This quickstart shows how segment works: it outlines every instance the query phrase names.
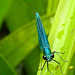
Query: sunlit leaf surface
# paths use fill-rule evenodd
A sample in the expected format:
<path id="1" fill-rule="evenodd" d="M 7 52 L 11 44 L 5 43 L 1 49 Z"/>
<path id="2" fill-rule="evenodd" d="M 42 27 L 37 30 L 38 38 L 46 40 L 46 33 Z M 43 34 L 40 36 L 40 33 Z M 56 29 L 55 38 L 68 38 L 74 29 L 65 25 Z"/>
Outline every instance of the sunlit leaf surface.
<path id="1" fill-rule="evenodd" d="M 70 62 L 63 62 L 55 53 L 55 58 L 54 59 L 56 60 L 61 64 L 63 73 L 67 73 L 68 68 L 73 54 L 74 50 L 72 50 L 75 38 L 75 24 L 74 26 L 75 20 L 75 16 L 74 12 L 75 14 L 74 8 L 75 10 L 75 1 L 73 0 L 69 1 L 71 0 L 67 1 L 68 0 L 65 1 L 61 0 L 57 9 L 57 10 L 53 23 L 50 33 L 49 37 L 48 37 L 50 44 L 52 53 L 54 51 L 60 52 L 64 52 L 65 50 L 65 54 L 64 55 L 60 55 L 64 60 L 68 60 Z M 53 61 L 53 63 L 50 63 L 49 67 L 51 72 L 55 75 L 62 75 L 60 68 L 60 67 L 57 63 Z M 47 68 L 45 67 L 43 73 L 41 74 L 46 75 L 50 74 L 49 73 L 47 70 Z M 37 75 L 40 75 L 39 71 Z M 58 69 L 57 67 L 58 65 Z"/>

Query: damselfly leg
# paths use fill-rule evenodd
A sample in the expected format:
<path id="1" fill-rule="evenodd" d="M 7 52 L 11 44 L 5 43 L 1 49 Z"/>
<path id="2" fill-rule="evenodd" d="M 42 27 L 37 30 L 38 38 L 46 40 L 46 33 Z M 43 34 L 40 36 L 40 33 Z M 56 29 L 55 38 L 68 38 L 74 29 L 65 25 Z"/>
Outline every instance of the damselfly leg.
<path id="1" fill-rule="evenodd" d="M 64 75 L 64 74 L 62 70 L 61 64 L 57 61 L 53 59 L 52 60 L 59 64 L 60 68 L 62 74 Z"/>
<path id="2" fill-rule="evenodd" d="M 59 54 L 60 53 L 60 54 L 64 54 L 65 52 L 58 52 L 54 51 L 53 54 L 55 53 L 64 61 L 62 62 L 67 62 L 69 61 L 65 61 Z"/>
<path id="3" fill-rule="evenodd" d="M 46 61 L 45 61 L 42 68 L 40 69 L 37 70 L 41 70 L 42 71 L 46 63 Z"/>
<path id="4" fill-rule="evenodd" d="M 53 75 L 54 75 L 49 69 L 48 64 L 48 60 L 47 63 L 47 70 Z"/>

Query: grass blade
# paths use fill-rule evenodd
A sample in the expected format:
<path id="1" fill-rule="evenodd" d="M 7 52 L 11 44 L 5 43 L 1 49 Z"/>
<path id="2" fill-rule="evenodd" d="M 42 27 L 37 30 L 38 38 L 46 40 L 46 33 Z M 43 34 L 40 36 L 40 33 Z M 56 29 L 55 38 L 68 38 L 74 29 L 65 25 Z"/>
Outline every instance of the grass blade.
<path id="1" fill-rule="evenodd" d="M 57 10 L 54 20 L 50 33 L 48 39 L 49 39 L 50 47 L 51 45 L 51 49 L 52 53 L 54 51 L 60 52 L 64 52 L 65 50 L 65 54 L 60 56 L 65 60 L 67 60 L 70 62 L 63 62 L 56 54 L 54 59 L 56 60 L 61 64 L 63 72 L 64 73 L 66 74 L 71 60 L 74 50 L 72 50 L 75 38 L 75 24 L 74 26 L 75 20 L 75 13 L 74 15 L 75 11 L 74 8 L 75 10 L 75 1 L 73 0 L 71 0 L 67 1 L 69 0 L 62 1 L 64 0 L 60 0 L 59 5 L 57 9 Z M 54 75 L 62 75 L 61 70 L 60 72 L 60 68 L 58 64 L 54 62 L 50 63 L 49 67 L 50 71 L 52 71 Z M 51 73 L 48 72 L 46 67 L 48 66 L 45 66 L 43 70 L 42 75 L 48 75 Z M 39 71 L 37 74 L 38 75 L 40 75 Z M 58 69 L 57 67 L 58 65 Z M 44 64 L 44 61 L 43 62 Z"/>

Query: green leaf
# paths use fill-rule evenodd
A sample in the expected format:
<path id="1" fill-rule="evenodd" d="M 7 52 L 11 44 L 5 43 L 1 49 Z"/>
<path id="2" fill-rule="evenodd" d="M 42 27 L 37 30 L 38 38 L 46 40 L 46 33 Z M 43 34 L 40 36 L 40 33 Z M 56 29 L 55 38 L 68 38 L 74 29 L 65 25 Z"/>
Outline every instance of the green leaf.
<path id="1" fill-rule="evenodd" d="M 33 21 L 32 22 L 22 26 L 22 27 L 12 33 L 0 41 L 0 53 L 6 58 L 4 59 L 8 59 L 7 60 L 12 67 L 14 68 L 25 58 L 26 58 L 27 55 L 36 47 L 38 43 L 38 39 L 36 27 L 36 23 L 37 22 Z M 49 15 L 50 16 L 45 15 L 43 18 L 43 22 L 45 26 L 46 30 L 47 35 L 51 26 L 49 20 L 51 16 Z"/>
<path id="2" fill-rule="evenodd" d="M 3 19 L 4 19 L 7 13 L 12 0 L 0 0 L 0 30 L 1 28 Z"/>
<path id="3" fill-rule="evenodd" d="M 74 41 L 73 49 L 74 51 L 71 62 L 68 69 L 67 75 L 75 75 L 75 43 Z"/>
<path id="4" fill-rule="evenodd" d="M 10 8 L 10 10 L 6 18 L 6 22 L 8 27 L 10 31 L 13 31 L 25 24 L 30 22 L 31 21 L 35 18 L 35 12 L 39 12 L 41 14 L 39 15 L 44 15 L 46 12 L 47 4 L 47 0 L 42 0 L 44 1 L 40 0 L 13 0 L 13 2 Z M 41 9 L 41 10 L 40 11 L 40 9 Z"/>
<path id="5" fill-rule="evenodd" d="M 75 38 L 75 24 L 74 26 L 75 20 L 75 9 L 74 11 L 75 7 L 75 0 L 64 0 L 66 1 L 60 0 L 59 5 L 57 9 L 57 10 L 54 20 L 50 33 L 49 37 L 48 37 L 51 48 L 52 53 L 54 51 L 60 52 L 64 52 L 65 50 L 65 54 L 64 55 L 60 55 L 64 60 L 68 60 L 70 62 L 64 62 L 60 59 L 58 55 L 55 54 L 55 58 L 54 59 L 58 61 L 61 65 L 63 73 L 65 73 L 66 74 L 71 60 L 74 50 L 72 50 Z M 52 61 L 52 62 L 49 66 L 50 71 L 55 75 L 62 75 L 60 68 L 60 67 L 56 62 Z M 50 74 L 49 71 L 48 72 L 46 67 L 47 67 L 46 65 L 45 68 L 43 70 L 42 74 L 45 75 L 49 75 Z M 40 72 L 38 71 L 37 75 L 40 75 Z"/>
<path id="6" fill-rule="evenodd" d="M 16 74 L 9 66 L 6 62 L 6 61 L 3 56 L 0 55 L 0 75 L 16 75 Z"/>
<path id="7" fill-rule="evenodd" d="M 41 51 L 39 46 L 37 44 L 37 47 L 36 47 L 29 53 L 24 61 L 24 64 L 25 70 L 27 73 L 27 75 L 36 75 L 38 69 L 40 58 L 40 51 Z"/>
<path id="8" fill-rule="evenodd" d="M 48 0 L 48 1 L 47 14 L 49 14 L 55 12 L 56 12 L 58 4 L 60 0 Z"/>

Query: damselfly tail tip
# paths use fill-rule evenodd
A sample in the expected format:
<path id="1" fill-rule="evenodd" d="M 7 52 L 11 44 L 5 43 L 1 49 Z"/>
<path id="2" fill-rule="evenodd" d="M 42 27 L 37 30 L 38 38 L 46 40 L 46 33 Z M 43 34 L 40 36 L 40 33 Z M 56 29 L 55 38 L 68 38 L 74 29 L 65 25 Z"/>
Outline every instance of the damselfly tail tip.
<path id="1" fill-rule="evenodd" d="M 40 14 L 37 12 L 35 12 L 35 15 L 38 16 Z"/>

